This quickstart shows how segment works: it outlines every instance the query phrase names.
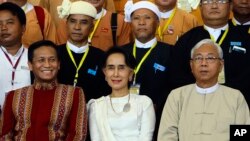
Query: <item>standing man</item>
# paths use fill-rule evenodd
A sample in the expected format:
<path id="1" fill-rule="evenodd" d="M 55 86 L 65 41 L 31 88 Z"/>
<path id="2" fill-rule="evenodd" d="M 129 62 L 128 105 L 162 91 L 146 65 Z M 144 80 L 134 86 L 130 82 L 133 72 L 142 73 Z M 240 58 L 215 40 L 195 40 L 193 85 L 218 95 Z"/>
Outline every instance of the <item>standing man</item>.
<path id="1" fill-rule="evenodd" d="M 35 6 L 34 6 L 25 0 L 6 0 L 9 2 L 15 3 L 23 9 L 26 15 L 27 22 L 26 30 L 23 36 L 22 40 L 23 44 L 27 46 L 27 47 L 34 42 L 41 40 L 50 40 L 54 42 L 56 42 L 57 35 L 55 26 L 53 21 L 52 21 L 50 13 L 45 9 L 41 7 Z"/>
<path id="2" fill-rule="evenodd" d="M 97 11 L 97 16 L 95 17 L 93 29 L 92 31 L 89 35 L 88 41 L 91 45 L 104 51 L 106 51 L 110 48 L 114 46 L 121 46 L 131 42 L 131 33 L 130 26 L 128 23 L 124 22 L 124 16 L 120 14 L 115 13 L 113 14 L 109 11 L 103 8 L 103 6 L 106 0 L 83 0 L 93 4 Z M 58 35 L 60 35 L 60 40 L 62 40 L 61 44 L 66 42 L 65 38 L 67 34 L 64 29 L 65 28 L 60 28 L 58 31 Z M 66 26 L 63 24 L 59 25 L 62 26 Z"/>
<path id="3" fill-rule="evenodd" d="M 141 1 L 134 4 L 131 8 L 129 12 L 130 18 L 127 20 L 131 21 L 131 25 L 132 31 L 135 37 L 135 42 L 123 46 L 123 48 L 133 55 L 136 59 L 138 65 L 135 70 L 135 75 L 133 83 L 131 90 L 135 93 L 139 94 L 146 95 L 151 98 L 155 107 L 156 115 L 156 133 L 157 131 L 162 109 L 164 105 L 164 101 L 169 93 L 171 88 L 169 80 L 169 65 L 171 60 L 170 53 L 170 49 L 171 49 L 170 45 L 160 42 L 158 42 L 155 36 L 155 33 L 158 26 L 159 25 L 160 13 L 156 5 L 151 2 L 145 1 Z"/>
<path id="4" fill-rule="evenodd" d="M 158 136 L 158 141 L 216 141 L 228 141 L 230 136 L 230 125 L 239 124 L 239 125 L 246 124 L 250 124 L 249 108 L 244 97 L 240 91 L 218 84 L 218 78 L 219 74 L 222 70 L 224 62 L 222 50 L 220 46 L 209 39 L 204 39 L 199 42 L 192 48 L 191 53 L 190 66 L 193 74 L 196 80 L 195 84 L 187 85 L 176 89 L 172 91 L 167 99 L 162 115 Z"/>
<path id="5" fill-rule="evenodd" d="M 34 84 L 11 92 L 7 95 L 1 119 L 0 130 L 0 137 L 4 140 L 15 140 L 38 141 L 72 140 L 83 141 L 85 140 L 87 132 L 87 116 L 85 99 L 84 94 L 81 88 L 57 83 L 57 74 L 60 67 L 60 59 L 57 51 L 57 47 L 53 42 L 44 40 L 33 43 L 30 47 L 28 51 L 29 66 L 34 74 L 35 78 Z"/>
<path id="6" fill-rule="evenodd" d="M 92 45 L 105 51 L 109 49 L 114 46 L 121 46 L 131 42 L 132 40 L 130 25 L 124 21 L 124 16 L 120 14 L 116 13 L 112 14 L 113 13 L 103 8 L 103 4 L 104 4 L 106 0 L 97 0 L 99 1 L 93 0 L 84 0 L 91 3 L 97 10 L 97 15 L 95 19 L 95 26 L 89 37 L 89 41 Z M 116 26 L 117 27 L 112 27 L 112 26 Z"/>
<path id="7" fill-rule="evenodd" d="M 6 93 L 12 90 L 20 88 L 24 86 L 30 85 L 31 81 L 30 75 L 30 71 L 28 67 L 28 52 L 24 45 L 23 45 L 21 40 L 26 28 L 26 19 L 25 14 L 21 8 L 15 4 L 7 2 L 0 4 L 0 57 L 0 67 L 1 71 L 0 76 L 0 105 L 2 108 Z"/>
<path id="8" fill-rule="evenodd" d="M 234 15 L 231 21 L 231 23 L 233 26 L 240 27 L 237 29 L 242 28 L 250 34 L 250 0 L 232 0 L 233 10 L 232 10 Z"/>
<path id="9" fill-rule="evenodd" d="M 173 80 L 176 88 L 177 87 L 195 82 L 195 80 L 190 70 L 189 61 L 190 56 L 189 55 L 191 50 L 194 45 L 203 39 L 211 39 L 220 45 L 224 53 L 224 57 L 225 63 L 224 68 L 221 72 L 218 78 L 218 82 L 225 85 L 233 88 L 238 89 L 242 92 L 246 99 L 249 105 L 250 103 L 250 93 L 249 89 L 250 85 L 250 52 L 248 47 L 250 46 L 250 38 L 249 34 L 240 30 L 236 30 L 229 25 L 229 19 L 231 3 L 231 0 L 201 0 L 200 8 L 204 24 L 204 26 L 199 26 L 192 29 L 183 35 L 176 44 L 174 49 L 173 62 L 171 68 L 173 72 L 171 76 L 173 76 Z"/>
<path id="10" fill-rule="evenodd" d="M 160 41 L 173 45 L 174 45 L 179 38 L 181 36 L 186 32 L 193 28 L 194 27 L 198 26 L 198 22 L 195 16 L 192 15 L 185 11 L 178 8 L 177 7 L 177 0 L 155 0 L 155 3 L 158 7 L 160 11 L 161 18 L 160 21 L 160 25 L 157 30 L 156 35 L 156 36 L 159 42 Z"/>
<path id="11" fill-rule="evenodd" d="M 104 55 L 104 52 L 99 49 L 89 45 L 88 42 L 88 37 L 92 30 L 94 25 L 94 19 L 97 13 L 95 7 L 91 4 L 87 2 L 82 1 L 71 2 L 70 7 L 66 7 L 69 5 L 61 5 L 61 11 L 59 15 L 67 19 L 66 25 L 66 29 L 68 33 L 68 39 L 66 44 L 63 44 L 58 47 L 62 60 L 61 61 L 61 65 L 58 77 L 60 83 L 72 85 L 82 87 L 85 93 L 87 101 L 93 98 L 97 98 L 102 96 L 105 94 L 108 87 L 103 75 L 102 70 L 100 66 Z"/>

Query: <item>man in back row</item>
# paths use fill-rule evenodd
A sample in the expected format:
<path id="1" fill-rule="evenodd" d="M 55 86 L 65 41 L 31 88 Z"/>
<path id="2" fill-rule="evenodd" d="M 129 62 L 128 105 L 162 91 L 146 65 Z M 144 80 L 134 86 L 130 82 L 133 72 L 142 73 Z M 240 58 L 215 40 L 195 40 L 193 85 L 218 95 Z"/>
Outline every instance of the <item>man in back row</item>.
<path id="1" fill-rule="evenodd" d="M 9 91 L 17 89 L 25 86 L 30 85 L 31 82 L 30 71 L 28 67 L 28 51 L 26 47 L 22 43 L 22 37 L 25 31 L 26 27 L 26 17 L 24 12 L 18 5 L 8 2 L 0 4 L 0 59 L 0 66 L 1 70 L 0 77 L 0 106 L 3 107 L 5 96 Z"/>
<path id="2" fill-rule="evenodd" d="M 16 4 L 21 7 L 24 11 L 26 15 L 26 21 L 27 19 L 26 25 L 27 23 L 26 29 L 23 35 L 22 39 L 22 43 L 27 47 L 34 42 L 41 40 L 50 40 L 54 42 L 58 41 L 57 40 L 57 37 L 56 28 L 49 12 L 44 8 L 32 5 L 31 3 L 27 2 L 27 0 L 7 0 L 7 2 L 11 2 Z"/>
<path id="3" fill-rule="evenodd" d="M 61 11 L 59 15 L 64 17 L 67 19 L 66 24 L 66 28 L 68 35 L 67 43 L 59 46 L 58 49 L 62 59 L 58 76 L 58 80 L 60 83 L 72 85 L 81 87 L 84 91 L 86 96 L 87 101 L 91 99 L 100 97 L 105 94 L 108 89 L 108 87 L 103 75 L 102 70 L 100 66 L 103 58 L 104 52 L 101 50 L 92 46 L 88 42 L 88 37 L 92 30 L 94 25 L 94 19 L 97 13 L 95 7 L 91 4 L 87 2 L 82 1 L 71 2 L 70 7 L 63 5 L 61 7 Z"/>
<path id="4" fill-rule="evenodd" d="M 130 26 L 129 24 L 124 22 L 124 16 L 120 14 L 113 14 L 102 7 L 105 1 L 106 0 L 97 0 L 99 1 L 93 0 L 84 0 L 92 4 L 96 8 L 97 12 L 97 14 L 95 18 L 94 25 L 92 31 L 89 35 L 88 41 L 91 45 L 104 51 L 106 51 L 110 48 L 114 46 L 121 46 L 131 42 L 131 33 Z M 58 35 L 60 35 L 60 43 L 64 43 L 66 42 L 68 33 L 65 30 L 65 26 L 66 28 L 65 22 L 62 22 L 58 31 Z M 65 0 L 62 2 L 69 2 L 69 0 Z M 112 27 L 114 22 L 116 27 Z"/>

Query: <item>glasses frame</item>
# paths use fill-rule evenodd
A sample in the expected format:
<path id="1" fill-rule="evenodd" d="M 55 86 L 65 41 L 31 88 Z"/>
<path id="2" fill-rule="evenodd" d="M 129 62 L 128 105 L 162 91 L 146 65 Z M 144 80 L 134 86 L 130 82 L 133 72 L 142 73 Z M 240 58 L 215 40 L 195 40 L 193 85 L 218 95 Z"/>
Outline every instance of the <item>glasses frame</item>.
<path id="1" fill-rule="evenodd" d="M 211 64 L 216 62 L 216 60 L 221 60 L 223 59 L 219 57 L 209 56 L 205 57 L 197 56 L 196 57 L 189 59 L 192 61 L 197 64 L 200 64 L 205 60 L 206 63 Z"/>
<path id="2" fill-rule="evenodd" d="M 215 3 L 218 4 L 224 4 L 229 3 L 229 0 L 202 0 L 201 3 L 203 5 L 209 5 L 210 3 L 210 5 Z"/>

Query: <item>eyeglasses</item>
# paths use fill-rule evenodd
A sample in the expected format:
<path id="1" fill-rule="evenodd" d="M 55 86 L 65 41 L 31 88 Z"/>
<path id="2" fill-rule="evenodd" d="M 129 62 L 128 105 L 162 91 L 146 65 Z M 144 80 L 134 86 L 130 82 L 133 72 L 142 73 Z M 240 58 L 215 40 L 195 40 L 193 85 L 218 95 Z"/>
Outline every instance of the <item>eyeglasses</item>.
<path id="1" fill-rule="evenodd" d="M 229 2 L 229 0 L 202 0 L 201 3 L 202 4 L 204 5 L 216 3 L 217 4 L 225 4 Z"/>
<path id="2" fill-rule="evenodd" d="M 203 60 L 207 61 L 205 62 L 210 64 L 211 63 L 213 63 L 217 60 L 221 60 L 221 58 L 212 56 L 203 57 L 201 56 L 197 56 L 191 59 L 191 60 L 198 64 L 200 64 L 204 61 Z"/>

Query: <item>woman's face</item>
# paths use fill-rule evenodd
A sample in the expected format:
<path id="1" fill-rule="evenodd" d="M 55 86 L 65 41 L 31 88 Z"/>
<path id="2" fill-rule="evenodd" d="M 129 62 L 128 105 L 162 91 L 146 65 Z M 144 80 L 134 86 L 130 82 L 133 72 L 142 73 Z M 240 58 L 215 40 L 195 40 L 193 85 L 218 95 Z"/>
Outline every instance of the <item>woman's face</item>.
<path id="1" fill-rule="evenodd" d="M 113 90 L 117 90 L 128 89 L 128 82 L 131 81 L 132 81 L 133 75 L 133 69 L 132 69 L 126 65 L 125 61 L 125 57 L 120 53 L 114 53 L 109 56 L 106 61 L 106 65 L 104 69 L 103 68 L 104 75 L 105 73 L 105 78 L 109 85 L 112 89 Z"/>

